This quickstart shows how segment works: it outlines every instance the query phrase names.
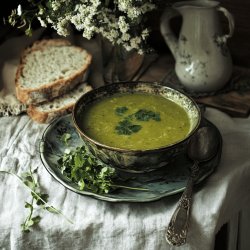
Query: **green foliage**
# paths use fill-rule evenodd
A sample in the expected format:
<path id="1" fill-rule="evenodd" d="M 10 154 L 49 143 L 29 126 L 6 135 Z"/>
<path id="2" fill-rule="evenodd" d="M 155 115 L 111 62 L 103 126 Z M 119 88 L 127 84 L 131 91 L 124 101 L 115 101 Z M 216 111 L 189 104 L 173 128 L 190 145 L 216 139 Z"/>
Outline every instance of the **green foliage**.
<path id="1" fill-rule="evenodd" d="M 134 120 L 139 121 L 148 121 L 151 119 L 155 121 L 161 121 L 160 114 L 146 109 L 141 109 L 136 112 L 127 116 L 125 116 L 123 120 L 119 122 L 117 126 L 115 128 L 116 133 L 120 135 L 130 135 L 134 133 L 136 133 L 142 129 L 142 126 L 137 124 L 133 124 L 133 122 Z M 127 107 L 117 107 L 115 111 L 115 114 L 119 116 L 123 116 L 128 109 Z"/>
<path id="2" fill-rule="evenodd" d="M 27 216 L 23 223 L 21 225 L 22 231 L 25 232 L 30 232 L 33 227 L 39 224 L 40 220 L 41 220 L 41 216 L 38 215 L 34 216 L 34 212 L 37 212 L 38 209 L 41 208 L 49 212 L 59 214 L 63 216 L 68 222 L 73 223 L 73 222 L 66 218 L 61 212 L 61 211 L 51 206 L 47 203 L 49 195 L 41 192 L 40 190 L 40 186 L 35 176 L 37 169 L 36 169 L 32 171 L 30 167 L 29 173 L 27 172 L 23 173 L 21 177 L 13 173 L 6 171 L 0 171 L 0 173 L 9 174 L 14 176 L 18 178 L 31 192 L 31 197 L 32 197 L 30 202 L 25 201 L 25 206 L 29 211 Z"/>
<path id="3" fill-rule="evenodd" d="M 78 185 L 79 189 L 82 190 L 91 191 L 98 194 L 109 193 L 114 190 L 120 188 L 134 190 L 144 191 L 148 191 L 148 189 L 137 187 L 132 187 L 121 185 L 115 182 L 121 180 L 117 175 L 114 168 L 112 168 L 96 159 L 95 157 L 88 152 L 84 146 L 75 148 L 77 149 L 69 151 L 68 150 L 59 158 L 58 163 L 58 167 L 61 171 L 63 175 L 73 182 Z"/>
<path id="4" fill-rule="evenodd" d="M 41 218 L 40 216 L 33 216 L 33 214 L 35 210 L 35 208 L 41 208 L 47 211 L 60 213 L 61 212 L 51 206 L 47 205 L 48 198 L 49 198 L 48 194 L 40 192 L 40 186 L 37 180 L 34 175 L 36 171 L 35 169 L 32 173 L 31 168 L 30 171 L 23 174 L 21 179 L 24 184 L 31 189 L 31 193 L 32 199 L 30 203 L 29 202 L 25 202 L 25 208 L 29 209 L 29 212 L 25 220 L 21 225 L 23 231 L 26 232 L 30 232 L 32 227 L 36 226 L 39 222 L 40 222 Z"/>
<path id="5" fill-rule="evenodd" d="M 111 191 L 113 182 L 112 179 L 115 175 L 115 170 L 105 164 L 100 162 L 94 157 L 85 150 L 87 149 L 83 146 L 81 147 L 77 147 L 75 150 L 67 151 L 62 155 L 58 161 L 58 167 L 61 171 L 64 176 L 65 176 L 73 182 L 77 184 L 80 190 L 87 190 L 102 194 L 103 193 L 107 193 Z"/>
<path id="6" fill-rule="evenodd" d="M 150 110 L 142 109 L 139 110 L 134 114 L 135 118 L 139 121 L 149 121 L 151 119 L 156 121 L 160 121 L 161 120 L 160 115 L 159 113 L 154 112 Z"/>
<path id="7" fill-rule="evenodd" d="M 133 124 L 130 120 L 126 119 L 125 119 L 121 121 L 120 121 L 116 127 L 115 128 L 115 129 L 117 133 L 117 134 L 122 135 L 130 135 L 139 131 L 140 129 L 141 131 L 142 126 L 140 125 Z"/>
<path id="8" fill-rule="evenodd" d="M 121 116 L 128 110 L 128 108 L 124 106 L 120 107 L 117 107 L 115 110 L 116 115 Z"/>

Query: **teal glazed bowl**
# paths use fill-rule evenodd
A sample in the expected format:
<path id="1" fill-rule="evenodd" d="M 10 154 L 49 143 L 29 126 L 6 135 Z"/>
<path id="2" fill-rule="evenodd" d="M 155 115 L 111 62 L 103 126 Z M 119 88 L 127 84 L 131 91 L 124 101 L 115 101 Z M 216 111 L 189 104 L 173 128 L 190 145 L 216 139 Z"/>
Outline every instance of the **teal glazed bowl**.
<path id="1" fill-rule="evenodd" d="M 124 82 L 122 83 L 115 83 L 103 86 L 86 93 L 79 98 L 74 107 L 73 112 L 73 118 L 74 124 L 79 134 L 87 147 L 92 154 L 102 161 L 117 169 L 132 173 L 142 173 L 149 172 L 168 165 L 174 158 L 185 150 L 188 141 L 198 128 L 201 120 L 201 112 L 196 102 L 186 95 L 176 90 L 162 85 L 158 83 L 142 82 Z M 175 143 L 154 149 L 142 150 L 133 150 L 113 147 L 111 146 L 105 145 L 91 138 L 86 134 L 81 125 L 83 114 L 88 107 L 88 105 L 105 97 L 108 97 L 120 93 L 139 93 L 137 92 L 158 95 L 173 101 L 181 106 L 187 112 L 190 122 L 190 129 L 185 138 Z"/>

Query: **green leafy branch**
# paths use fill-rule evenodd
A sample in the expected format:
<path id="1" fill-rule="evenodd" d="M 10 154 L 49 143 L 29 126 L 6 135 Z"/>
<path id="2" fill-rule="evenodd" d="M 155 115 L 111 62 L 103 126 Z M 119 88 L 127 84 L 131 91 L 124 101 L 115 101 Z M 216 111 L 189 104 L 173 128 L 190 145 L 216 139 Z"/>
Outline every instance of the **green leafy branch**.
<path id="1" fill-rule="evenodd" d="M 34 176 L 35 172 L 36 174 L 37 169 L 36 168 L 33 172 L 30 167 L 29 172 L 25 172 L 21 177 L 14 173 L 8 171 L 0 170 L 0 173 L 7 174 L 14 176 L 19 180 L 31 191 L 31 195 L 32 197 L 31 202 L 25 202 L 25 208 L 29 209 L 29 213 L 24 221 L 21 225 L 22 231 L 26 232 L 30 232 L 32 227 L 40 223 L 41 218 L 38 214 L 38 216 L 33 216 L 36 207 L 40 207 L 45 210 L 52 213 L 59 214 L 65 218 L 68 222 L 73 224 L 73 222 L 69 219 L 59 210 L 52 206 L 47 203 L 48 198 L 48 194 L 42 193 L 40 191 L 40 186 L 37 180 Z"/>
<path id="2" fill-rule="evenodd" d="M 58 168 L 61 170 L 62 174 L 72 181 L 77 184 L 80 190 L 84 190 L 85 189 L 90 190 L 96 193 L 108 193 L 112 188 L 112 178 L 115 174 L 115 170 L 107 165 L 104 166 L 95 158 L 88 153 L 87 152 L 84 146 L 78 147 L 74 150 L 66 150 L 64 154 L 59 158 L 58 163 Z"/>
<path id="3" fill-rule="evenodd" d="M 98 194 L 109 193 L 118 188 L 130 189 L 132 190 L 149 191 L 145 188 L 135 187 L 130 187 L 116 184 L 114 181 L 117 177 L 116 170 L 101 162 L 96 158 L 88 152 L 84 145 L 76 148 L 75 150 L 65 150 L 64 154 L 59 158 L 58 163 L 58 167 L 63 175 L 71 181 L 77 185 L 80 190 L 84 190 L 91 191 Z"/>

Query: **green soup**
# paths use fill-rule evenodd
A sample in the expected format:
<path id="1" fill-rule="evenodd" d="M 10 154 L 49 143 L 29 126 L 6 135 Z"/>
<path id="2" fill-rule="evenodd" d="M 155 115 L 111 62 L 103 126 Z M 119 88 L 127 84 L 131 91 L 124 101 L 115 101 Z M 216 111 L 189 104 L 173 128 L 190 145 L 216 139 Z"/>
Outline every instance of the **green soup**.
<path id="1" fill-rule="evenodd" d="M 89 137 L 103 144 L 114 147 L 137 150 L 153 149 L 169 145 L 185 138 L 190 128 L 190 124 L 188 116 L 185 110 L 177 104 L 163 97 L 150 94 L 138 93 L 134 93 L 132 94 L 116 94 L 110 97 L 106 97 L 99 101 L 89 105 L 83 115 L 82 129 Z"/>

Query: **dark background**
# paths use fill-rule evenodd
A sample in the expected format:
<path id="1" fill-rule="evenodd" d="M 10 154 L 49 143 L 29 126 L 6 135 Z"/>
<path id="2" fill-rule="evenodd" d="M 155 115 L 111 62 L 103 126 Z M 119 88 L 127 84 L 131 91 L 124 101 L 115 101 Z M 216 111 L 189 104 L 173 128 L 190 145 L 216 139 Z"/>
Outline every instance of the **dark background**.
<path id="1" fill-rule="evenodd" d="M 233 37 L 228 40 L 228 45 L 230 49 L 233 58 L 234 64 L 245 67 L 250 67 L 250 0 L 220 0 L 221 6 L 225 7 L 234 17 L 235 21 L 235 31 Z M 163 40 L 159 32 L 159 20 L 160 12 L 152 18 L 153 22 L 153 32 L 152 43 L 160 48 L 160 50 L 169 51 Z M 225 17 L 220 13 L 221 20 L 223 27 L 225 33 L 228 32 L 228 23 Z M 176 20 L 175 27 L 177 31 L 179 27 L 181 22 L 181 21 Z"/>

